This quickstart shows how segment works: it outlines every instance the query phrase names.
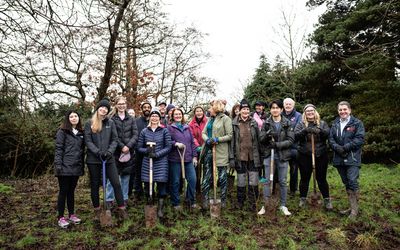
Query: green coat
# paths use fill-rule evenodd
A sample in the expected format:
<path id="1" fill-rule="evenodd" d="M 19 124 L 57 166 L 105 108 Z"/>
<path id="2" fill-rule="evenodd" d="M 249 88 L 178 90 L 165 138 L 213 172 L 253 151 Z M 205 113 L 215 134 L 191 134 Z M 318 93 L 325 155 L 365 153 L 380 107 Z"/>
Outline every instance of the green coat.
<path id="1" fill-rule="evenodd" d="M 212 138 L 217 137 L 218 139 L 218 143 L 216 146 L 216 166 L 229 166 L 229 154 L 230 142 L 232 138 L 232 123 L 231 118 L 226 115 L 220 112 L 215 118 L 212 129 Z M 211 119 L 209 119 L 207 123 L 202 132 L 202 137 L 205 142 L 209 139 L 207 132 L 207 126 Z"/>

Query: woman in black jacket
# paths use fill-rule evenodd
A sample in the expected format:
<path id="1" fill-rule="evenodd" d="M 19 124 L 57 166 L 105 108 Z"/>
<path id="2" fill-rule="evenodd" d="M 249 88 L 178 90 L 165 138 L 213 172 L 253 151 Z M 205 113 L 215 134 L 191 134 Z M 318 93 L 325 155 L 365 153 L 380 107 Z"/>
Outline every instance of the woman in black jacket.
<path id="1" fill-rule="evenodd" d="M 116 149 L 118 142 L 118 137 L 115 124 L 112 120 L 107 118 L 110 109 L 110 105 L 108 99 L 103 99 L 97 105 L 96 110 L 91 119 L 85 124 L 84 135 L 87 148 L 87 154 L 86 163 L 87 163 L 90 175 L 91 195 L 91 199 L 95 210 L 96 218 L 97 220 L 100 216 L 99 193 L 99 189 L 102 173 L 102 161 L 106 160 L 106 176 L 110 181 L 113 187 L 118 206 L 118 212 L 121 218 L 126 219 L 127 215 L 118 174 L 117 169 L 113 155 Z"/>
<path id="2" fill-rule="evenodd" d="M 58 225 L 63 228 L 67 228 L 70 223 L 78 224 L 82 221 L 75 215 L 74 208 L 74 194 L 76 186 L 77 186 L 78 178 L 84 174 L 84 165 L 83 161 L 84 157 L 84 142 L 83 133 L 80 116 L 77 112 L 71 110 L 66 113 L 64 120 L 56 134 L 55 151 L 55 158 L 54 162 L 55 170 L 55 175 L 57 176 L 59 184 L 59 190 L 57 206 L 58 212 Z M 69 214 L 68 218 L 64 217 L 65 201 L 67 204 Z"/>
<path id="3" fill-rule="evenodd" d="M 324 199 L 324 205 L 327 210 L 332 210 L 332 205 L 329 193 L 329 186 L 326 178 L 327 176 L 328 160 L 327 141 L 330 129 L 326 122 L 320 119 L 320 116 L 313 104 L 306 104 L 303 110 L 302 121 L 297 124 L 295 130 L 295 137 L 299 144 L 298 153 L 298 162 L 301 176 L 300 185 L 300 200 L 299 207 L 305 207 L 309 184 L 309 182 L 313 171 L 312 160 L 312 153 L 311 136 L 314 136 L 315 154 L 315 165 L 316 179 L 320 190 Z"/>

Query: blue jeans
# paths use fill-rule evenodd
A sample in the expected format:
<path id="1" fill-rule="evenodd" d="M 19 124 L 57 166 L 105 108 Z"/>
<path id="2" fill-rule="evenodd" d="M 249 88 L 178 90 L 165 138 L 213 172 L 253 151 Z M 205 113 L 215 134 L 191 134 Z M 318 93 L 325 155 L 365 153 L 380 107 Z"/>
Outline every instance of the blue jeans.
<path id="1" fill-rule="evenodd" d="M 119 178 L 121 185 L 123 196 L 124 201 L 127 201 L 128 199 L 129 183 L 130 179 L 130 175 L 120 175 Z M 109 179 L 107 179 L 106 190 L 106 200 L 107 202 L 112 201 L 114 201 L 115 197 L 114 195 L 114 191 Z"/>
<path id="2" fill-rule="evenodd" d="M 345 186 L 347 191 L 348 190 L 357 191 L 359 190 L 358 177 L 359 179 L 359 171 L 360 167 L 358 166 L 352 166 L 340 165 L 338 166 L 334 166 L 337 168 L 338 172 L 339 173 L 342 180 L 342 182 Z"/>
<path id="3" fill-rule="evenodd" d="M 280 187 L 280 205 L 282 206 L 286 206 L 287 188 L 287 180 L 288 166 L 288 162 L 286 161 L 280 161 L 279 159 L 275 159 L 274 164 L 275 164 L 274 171 L 274 175 L 278 174 L 278 179 Z M 270 171 L 271 157 L 269 157 L 264 159 L 264 164 L 266 177 L 268 181 L 264 184 L 263 193 L 265 201 L 266 200 L 271 196 L 270 183 Z"/>
<path id="4" fill-rule="evenodd" d="M 171 202 L 174 207 L 180 204 L 180 196 L 179 192 L 180 182 L 182 174 L 181 167 L 181 162 L 173 162 L 169 162 L 170 169 L 169 173 L 170 177 L 170 188 Z M 185 175 L 187 182 L 186 194 L 185 196 L 187 201 L 192 205 L 196 203 L 195 199 L 196 187 L 196 172 L 192 162 L 184 162 L 185 171 Z"/>

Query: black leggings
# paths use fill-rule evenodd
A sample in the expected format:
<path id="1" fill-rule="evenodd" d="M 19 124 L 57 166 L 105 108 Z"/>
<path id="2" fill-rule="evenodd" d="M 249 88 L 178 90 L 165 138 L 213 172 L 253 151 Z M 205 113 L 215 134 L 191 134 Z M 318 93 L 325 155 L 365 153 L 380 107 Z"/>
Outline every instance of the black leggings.
<path id="1" fill-rule="evenodd" d="M 103 184 L 101 183 L 102 177 L 102 164 L 88 164 L 88 167 L 90 175 L 91 197 L 92 203 L 94 208 L 99 208 L 99 186 Z M 115 163 L 107 163 L 106 168 L 106 178 L 108 178 L 113 188 L 117 203 L 119 207 L 123 207 L 124 203 L 121 186 L 120 184 L 118 172 Z"/>
<path id="2" fill-rule="evenodd" d="M 58 176 L 59 187 L 59 191 L 57 204 L 58 214 L 58 218 L 64 217 L 65 203 L 66 201 L 67 203 L 68 211 L 69 215 L 75 214 L 74 213 L 74 196 L 75 188 L 76 188 L 79 177 L 80 176 Z"/>
<path id="3" fill-rule="evenodd" d="M 309 183 L 312 175 L 312 160 L 311 155 L 307 155 L 305 154 L 299 153 L 298 161 L 300 172 L 301 179 L 300 182 L 300 197 L 307 197 L 309 187 Z M 316 180 L 318 184 L 319 189 L 324 199 L 325 198 L 329 198 L 329 186 L 326 179 L 327 175 L 328 161 L 328 157 L 326 152 L 319 157 L 315 157 L 316 173 Z"/>

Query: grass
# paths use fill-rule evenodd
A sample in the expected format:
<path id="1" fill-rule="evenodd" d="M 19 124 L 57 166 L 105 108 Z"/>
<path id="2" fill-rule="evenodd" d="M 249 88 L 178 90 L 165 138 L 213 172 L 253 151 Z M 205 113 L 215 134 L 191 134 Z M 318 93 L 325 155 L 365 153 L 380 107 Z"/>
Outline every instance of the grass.
<path id="1" fill-rule="evenodd" d="M 336 169 L 330 167 L 328 171 L 328 180 L 334 207 L 334 212 L 327 212 L 322 209 L 322 205 L 315 207 L 310 205 L 305 209 L 299 209 L 297 205 L 299 201 L 298 197 L 288 197 L 288 206 L 293 215 L 287 218 L 277 213 L 261 217 L 246 211 L 238 211 L 234 208 L 235 190 L 230 191 L 233 197 L 228 201 L 227 208 L 223 210 L 220 218 L 212 220 L 209 215 L 209 211 L 184 212 L 180 213 L 175 212 L 167 201 L 166 218 L 158 222 L 155 228 L 145 228 L 143 203 L 131 204 L 128 210 L 131 219 L 110 228 L 102 228 L 93 221 L 93 213 L 90 203 L 90 193 L 87 176 L 80 178 L 76 194 L 76 212 L 83 220 L 82 224 L 70 226 L 67 230 L 58 228 L 56 217 L 56 205 L 58 185 L 54 176 L 45 176 L 32 180 L 1 179 L 0 188 L 0 249 L 91 249 L 95 248 L 106 249 L 355 249 L 396 249 L 400 244 L 400 191 L 398 186 L 400 174 L 400 166 L 389 167 L 377 164 L 371 164 L 362 166 L 360 178 L 360 214 L 358 219 L 351 221 L 337 212 L 348 207 L 347 197 Z"/>

